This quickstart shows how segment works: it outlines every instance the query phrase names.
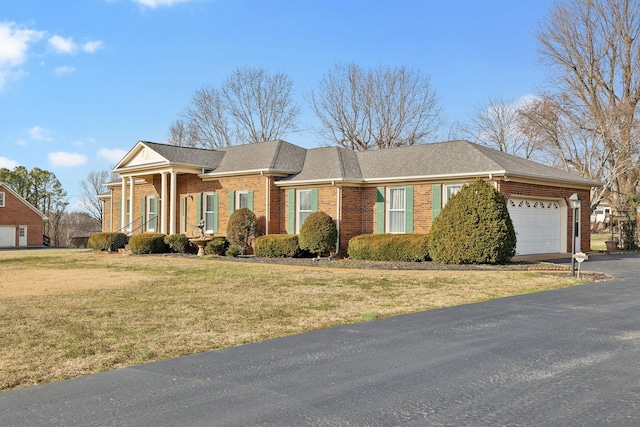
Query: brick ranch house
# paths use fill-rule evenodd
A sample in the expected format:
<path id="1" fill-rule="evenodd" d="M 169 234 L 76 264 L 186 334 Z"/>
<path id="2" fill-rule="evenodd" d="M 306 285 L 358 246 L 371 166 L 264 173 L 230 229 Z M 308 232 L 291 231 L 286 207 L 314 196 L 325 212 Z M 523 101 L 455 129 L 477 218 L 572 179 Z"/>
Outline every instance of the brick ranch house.
<path id="1" fill-rule="evenodd" d="M 46 216 L 30 203 L 13 190 L 10 186 L 4 183 L 0 182 L 0 247 L 44 246 L 44 221 L 49 220 Z"/>
<path id="2" fill-rule="evenodd" d="M 349 239 L 357 235 L 373 233 L 428 233 L 435 218 L 451 196 L 465 184 L 479 177 L 487 181 L 505 196 L 518 237 L 517 254 L 553 253 L 571 252 L 572 211 L 568 206 L 568 198 L 575 192 L 581 197 L 576 240 L 577 249 L 590 251 L 589 204 L 590 189 L 600 183 L 463 140 L 371 151 L 356 152 L 336 146 L 308 149 L 280 140 L 213 150 L 180 147 L 143 141 L 138 142 L 113 169 L 122 179 L 107 185 L 109 192 L 100 197 L 104 202 L 103 231 L 122 231 L 129 234 L 151 231 L 197 235 L 196 226 L 204 219 L 207 235 L 224 235 L 229 217 L 237 208 L 248 207 L 259 219 L 263 234 L 297 233 L 304 219 L 313 211 L 321 210 L 336 220 L 339 232 L 339 249 L 344 255 Z"/>

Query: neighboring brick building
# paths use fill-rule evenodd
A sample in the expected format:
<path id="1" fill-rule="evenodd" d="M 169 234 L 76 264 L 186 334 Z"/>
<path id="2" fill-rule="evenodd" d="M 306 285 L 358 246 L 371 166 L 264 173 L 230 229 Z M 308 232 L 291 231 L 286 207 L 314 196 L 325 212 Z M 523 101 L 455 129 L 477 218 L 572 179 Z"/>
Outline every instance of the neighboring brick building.
<path id="1" fill-rule="evenodd" d="M 0 247 L 44 246 L 43 242 L 44 234 L 44 221 L 48 220 L 46 216 L 12 189 L 7 184 L 0 182 Z"/>
<path id="2" fill-rule="evenodd" d="M 279 140 L 212 150 L 188 148 L 140 141 L 134 146 L 112 171 L 121 175 L 121 181 L 109 184 L 110 193 L 102 196 L 105 206 L 104 231 L 122 230 L 131 234 L 149 231 L 195 235 L 197 223 L 204 219 L 206 234 L 224 235 L 229 217 L 236 208 L 248 207 L 258 216 L 263 234 L 297 233 L 307 214 L 320 209 L 335 219 L 339 230 L 339 247 L 344 254 L 350 237 L 371 233 L 428 233 L 434 219 L 451 196 L 465 184 L 477 178 L 484 179 L 505 195 L 518 238 L 517 254 L 571 252 L 572 213 L 567 201 L 572 194 L 577 193 L 582 200 L 576 232 L 578 250 L 590 250 L 589 191 L 597 182 L 466 141 L 455 141 L 373 151 L 357 152 L 338 147 L 307 149 Z"/>

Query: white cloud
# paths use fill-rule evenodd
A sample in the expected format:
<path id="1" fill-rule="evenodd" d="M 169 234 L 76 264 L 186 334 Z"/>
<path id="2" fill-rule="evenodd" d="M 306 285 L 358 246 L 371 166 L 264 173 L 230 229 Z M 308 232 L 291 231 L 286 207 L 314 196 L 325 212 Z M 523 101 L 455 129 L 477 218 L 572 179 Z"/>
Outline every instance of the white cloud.
<path id="1" fill-rule="evenodd" d="M 20 68 L 26 60 L 30 48 L 32 44 L 40 40 L 46 33 L 29 29 L 19 26 L 14 22 L 0 22 L 0 91 L 10 82 L 8 81 L 17 80 L 23 77 L 25 73 Z"/>
<path id="2" fill-rule="evenodd" d="M 66 38 L 56 35 L 54 35 L 48 39 L 48 43 L 50 47 L 54 52 L 64 54 L 75 54 L 77 50 L 77 46 L 72 38 Z"/>
<path id="3" fill-rule="evenodd" d="M 21 146 L 26 146 L 28 145 L 27 141 L 21 139 L 16 142 L 16 145 Z"/>
<path id="4" fill-rule="evenodd" d="M 48 154 L 48 160 L 52 166 L 65 167 L 73 167 L 82 165 L 86 163 L 87 157 L 81 154 L 76 153 L 60 152 L 53 152 Z"/>
<path id="5" fill-rule="evenodd" d="M 113 163 L 119 162 L 127 153 L 126 151 L 119 149 L 109 149 L 103 148 L 98 151 L 97 156 L 104 159 L 108 160 Z"/>
<path id="6" fill-rule="evenodd" d="M 54 74 L 59 77 L 68 74 L 75 72 L 75 67 L 67 66 L 59 66 L 61 67 L 57 67 L 54 71 Z"/>
<path id="7" fill-rule="evenodd" d="M 134 2 L 144 7 L 149 7 L 147 8 L 155 9 L 162 6 L 171 6 L 182 3 L 186 3 L 192 0 L 131 0 Z"/>
<path id="8" fill-rule="evenodd" d="M 38 126 L 36 126 L 28 130 L 29 135 L 32 140 L 45 141 L 50 141 L 54 138 L 51 135 L 51 131 L 48 129 Z"/>
<path id="9" fill-rule="evenodd" d="M 14 168 L 18 166 L 18 163 L 10 159 L 3 157 L 0 156 L 0 168 L 14 169 Z"/>
<path id="10" fill-rule="evenodd" d="M 104 43 L 101 41 L 88 41 L 90 42 L 86 42 L 82 47 L 82 51 L 89 53 L 93 53 L 100 49 L 104 48 Z"/>

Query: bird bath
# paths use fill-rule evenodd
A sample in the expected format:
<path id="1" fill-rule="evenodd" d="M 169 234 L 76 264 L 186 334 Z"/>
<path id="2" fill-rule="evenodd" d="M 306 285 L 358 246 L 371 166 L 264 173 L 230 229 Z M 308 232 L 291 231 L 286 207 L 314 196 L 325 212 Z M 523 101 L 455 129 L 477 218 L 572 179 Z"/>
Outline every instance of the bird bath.
<path id="1" fill-rule="evenodd" d="M 212 240 L 212 238 L 206 237 L 204 232 L 205 222 L 204 220 L 201 220 L 197 227 L 200 231 L 200 238 L 190 238 L 189 241 L 194 245 L 198 246 L 198 251 L 197 256 L 203 256 L 206 254 L 204 249 L 208 242 Z"/>
<path id="2" fill-rule="evenodd" d="M 205 237 L 203 238 L 201 237 L 197 238 L 193 238 L 189 239 L 189 243 L 190 242 L 198 247 L 198 251 L 197 256 L 201 256 L 205 255 L 205 251 L 204 248 L 206 247 L 207 243 L 211 241 L 212 239 L 213 238 Z"/>

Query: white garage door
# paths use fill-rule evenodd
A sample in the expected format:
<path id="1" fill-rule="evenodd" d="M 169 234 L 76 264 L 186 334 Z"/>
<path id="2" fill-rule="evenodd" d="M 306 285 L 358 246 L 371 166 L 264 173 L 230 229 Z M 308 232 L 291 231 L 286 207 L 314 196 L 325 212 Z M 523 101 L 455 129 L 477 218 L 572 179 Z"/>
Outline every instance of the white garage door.
<path id="1" fill-rule="evenodd" d="M 11 246 L 11 247 L 16 245 L 15 238 L 15 227 L 11 226 L 0 226 L 0 247 L 7 247 Z"/>
<path id="2" fill-rule="evenodd" d="M 561 252 L 562 209 L 558 201 L 552 200 L 540 200 L 521 198 L 510 198 L 507 203 L 508 208 L 517 236 L 516 254 L 519 255 Z"/>

